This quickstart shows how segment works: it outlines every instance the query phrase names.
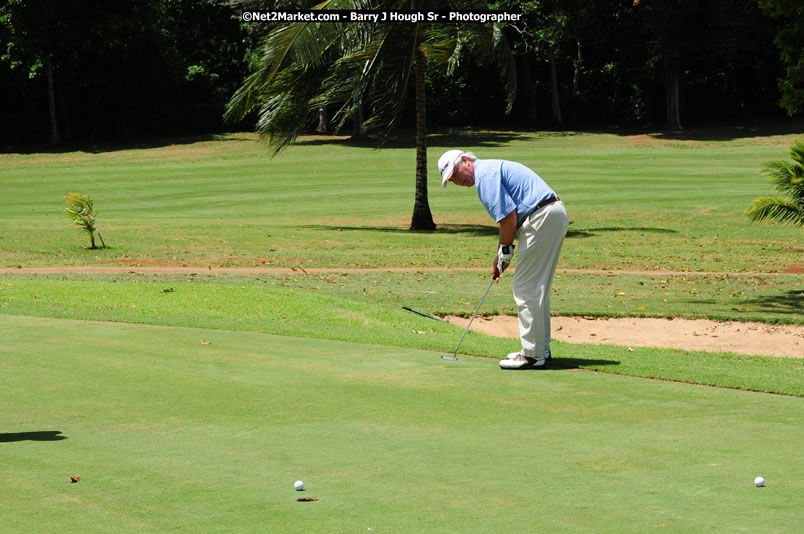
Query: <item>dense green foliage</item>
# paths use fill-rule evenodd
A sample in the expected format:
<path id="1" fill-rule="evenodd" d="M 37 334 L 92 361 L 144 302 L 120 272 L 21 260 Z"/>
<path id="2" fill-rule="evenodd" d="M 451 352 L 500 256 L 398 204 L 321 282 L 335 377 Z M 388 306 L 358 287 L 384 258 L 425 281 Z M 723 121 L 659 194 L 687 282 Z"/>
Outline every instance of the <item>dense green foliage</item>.
<path id="1" fill-rule="evenodd" d="M 728 118 L 780 113 L 779 104 L 790 114 L 801 112 L 801 2 L 742 1 L 678 2 L 678 9 L 659 1 L 627 2 L 612 0 L 593 2 L 511 1 L 496 3 L 492 7 L 526 14 L 521 22 L 503 29 L 517 56 L 519 89 L 513 114 L 506 116 L 503 90 L 489 90 L 489 77 L 498 75 L 467 60 L 451 76 L 433 63 L 428 71 L 428 121 L 432 126 L 471 125 L 552 126 L 560 122 L 578 127 L 606 124 L 669 124 L 667 109 L 677 109 L 681 126 Z M 5 102 L 0 145 L 53 141 L 78 142 L 184 133 L 206 133 L 221 130 L 224 105 L 249 74 L 262 37 L 272 28 L 266 23 L 245 24 L 240 20 L 243 9 L 310 7 L 314 2 L 295 1 L 253 2 L 249 0 L 140 0 L 120 3 L 100 1 L 4 0 L 0 2 L 0 97 Z M 414 106 L 408 101 L 400 125 L 413 124 Z M 668 99 L 668 89 L 678 85 L 678 97 Z"/>
<path id="2" fill-rule="evenodd" d="M 138 0 L 122 2 L 83 0 L 64 2 L 49 0 L 2 0 L 0 7 L 0 94 L 5 104 L 0 144 L 51 141 L 50 114 L 53 105 L 60 138 L 65 141 L 89 141 L 183 133 L 212 131 L 219 127 L 225 101 L 248 70 L 247 57 L 252 45 L 247 29 L 243 28 L 232 7 L 217 0 Z"/>
<path id="3" fill-rule="evenodd" d="M 782 94 L 780 105 L 791 115 L 801 112 L 804 108 L 804 2 L 800 0 L 758 0 L 765 13 L 782 22 L 780 29 L 773 40 L 780 51 L 781 58 L 785 68 L 785 73 L 779 77 L 778 84 Z"/>

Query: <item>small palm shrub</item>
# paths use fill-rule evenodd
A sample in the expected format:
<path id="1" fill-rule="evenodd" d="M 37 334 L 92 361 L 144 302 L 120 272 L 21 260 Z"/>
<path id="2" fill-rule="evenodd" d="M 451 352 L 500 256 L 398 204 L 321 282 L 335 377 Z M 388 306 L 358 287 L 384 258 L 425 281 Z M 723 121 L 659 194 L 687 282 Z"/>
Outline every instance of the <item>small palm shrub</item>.
<path id="1" fill-rule="evenodd" d="M 94 234 L 97 233 L 103 248 L 105 248 L 105 243 L 96 224 L 96 218 L 97 212 L 93 207 L 93 201 L 88 197 L 75 193 L 70 193 L 64 198 L 68 201 L 65 210 L 67 217 L 81 230 L 86 231 L 89 235 L 91 242 L 91 249 L 96 249 Z"/>
<path id="2" fill-rule="evenodd" d="M 762 196 L 753 201 L 753 205 L 746 213 L 754 223 L 769 220 L 801 226 L 804 226 L 804 140 L 798 140 L 791 146 L 789 150 L 793 163 L 783 160 L 768 162 L 763 169 L 762 173 L 770 178 L 774 184 L 776 190 L 785 195 L 770 197 Z"/>

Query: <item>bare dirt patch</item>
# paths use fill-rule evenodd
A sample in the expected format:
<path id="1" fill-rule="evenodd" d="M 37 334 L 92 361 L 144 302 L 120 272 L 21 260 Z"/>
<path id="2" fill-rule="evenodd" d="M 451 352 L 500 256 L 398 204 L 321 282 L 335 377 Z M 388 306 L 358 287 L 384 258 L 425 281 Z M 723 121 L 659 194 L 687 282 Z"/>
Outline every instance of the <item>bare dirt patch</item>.
<path id="1" fill-rule="evenodd" d="M 187 262 L 176 261 L 154 260 L 138 258 L 118 258 L 116 259 L 111 259 L 95 260 L 90 263 L 97 264 L 106 264 L 110 263 L 132 267 L 183 267 L 187 267 Z"/>
<path id="2" fill-rule="evenodd" d="M 704 320 L 646 318 L 608 318 L 552 317 L 552 338 L 572 343 L 621 345 L 625 349 L 637 347 L 658 347 L 711 352 L 728 352 L 742 354 L 804 358 L 804 327 L 791 325 L 771 325 L 763 323 L 735 322 L 723 322 Z M 472 330 L 493 336 L 519 338 L 517 317 L 508 316 L 477 317 L 472 325 Z M 470 319 L 459 317 L 445 317 L 450 322 L 464 328 Z"/>

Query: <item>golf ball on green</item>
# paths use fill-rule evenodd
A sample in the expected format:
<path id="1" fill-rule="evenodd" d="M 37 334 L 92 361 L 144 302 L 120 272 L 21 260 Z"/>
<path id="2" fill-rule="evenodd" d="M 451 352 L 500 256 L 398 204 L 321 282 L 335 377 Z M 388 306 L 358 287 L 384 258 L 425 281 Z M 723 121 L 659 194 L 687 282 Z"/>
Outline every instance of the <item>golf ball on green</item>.
<path id="1" fill-rule="evenodd" d="M 304 485 L 303 481 L 299 480 L 295 482 L 294 485 L 295 490 L 300 491 L 301 491 L 304 489 Z"/>
<path id="2" fill-rule="evenodd" d="M 764 487 L 765 485 L 765 479 L 762 477 L 760 476 L 755 478 L 754 483 L 756 487 Z"/>

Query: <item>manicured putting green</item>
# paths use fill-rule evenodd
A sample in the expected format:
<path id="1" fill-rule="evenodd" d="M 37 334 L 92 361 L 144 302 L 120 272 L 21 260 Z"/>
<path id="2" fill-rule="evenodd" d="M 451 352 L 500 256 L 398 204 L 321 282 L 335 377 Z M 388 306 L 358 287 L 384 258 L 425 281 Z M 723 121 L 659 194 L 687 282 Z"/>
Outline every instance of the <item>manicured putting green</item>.
<path id="1" fill-rule="evenodd" d="M 804 466 L 797 461 L 804 441 L 804 399 L 625 377 L 574 370 L 503 372 L 489 359 L 462 357 L 458 362 L 444 362 L 437 352 L 240 332 L 25 317 L 2 316 L 0 356 L 0 478 L 0 523 L 10 532 L 70 530 L 79 532 L 212 531 L 313 532 L 644 532 L 649 530 L 727 532 L 799 532 L 804 526 Z M 761 474 L 767 481 L 766 488 L 754 488 L 753 479 Z M 305 492 L 293 491 L 295 480 L 305 481 Z M 299 496 L 321 498 L 308 504 L 295 501 Z"/>

